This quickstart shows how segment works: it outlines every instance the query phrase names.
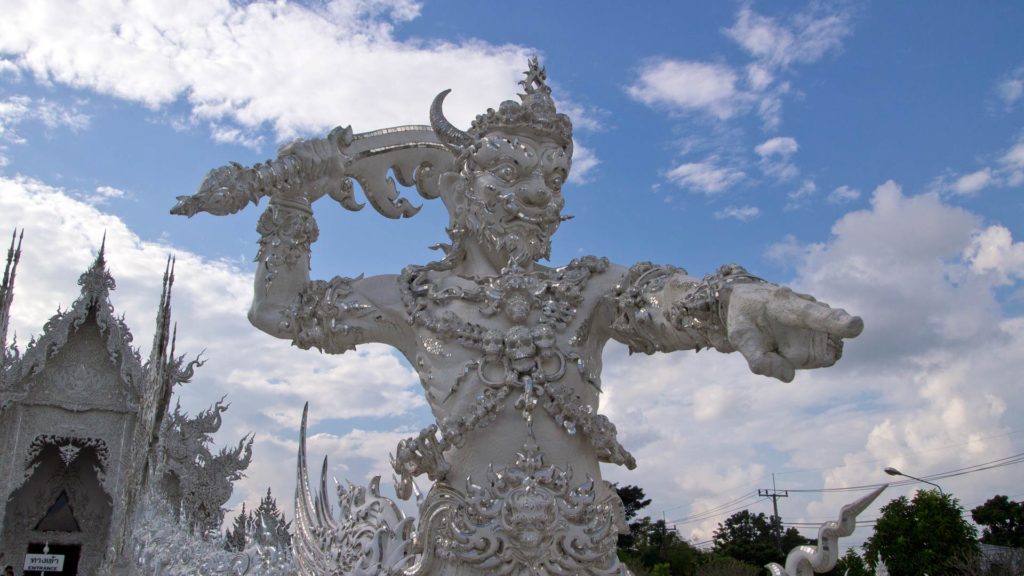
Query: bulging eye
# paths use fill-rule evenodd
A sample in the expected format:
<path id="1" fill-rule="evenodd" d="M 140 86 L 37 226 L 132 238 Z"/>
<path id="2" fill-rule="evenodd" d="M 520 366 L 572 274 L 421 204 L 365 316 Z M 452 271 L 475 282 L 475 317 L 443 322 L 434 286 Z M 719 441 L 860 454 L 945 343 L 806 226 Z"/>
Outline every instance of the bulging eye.
<path id="1" fill-rule="evenodd" d="M 557 189 L 561 188 L 565 181 L 566 175 L 564 171 L 560 169 L 547 173 L 546 181 L 547 185 L 553 189 Z"/>
<path id="2" fill-rule="evenodd" d="M 503 163 L 492 169 L 492 173 L 499 178 L 507 182 L 512 182 L 516 180 L 518 173 L 514 165 L 510 163 Z"/>

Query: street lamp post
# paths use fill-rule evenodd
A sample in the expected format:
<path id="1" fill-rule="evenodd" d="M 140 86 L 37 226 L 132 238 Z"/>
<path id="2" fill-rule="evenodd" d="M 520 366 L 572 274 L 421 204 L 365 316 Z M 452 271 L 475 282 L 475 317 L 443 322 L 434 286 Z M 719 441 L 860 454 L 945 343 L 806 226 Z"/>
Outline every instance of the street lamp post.
<path id="1" fill-rule="evenodd" d="M 902 476 L 919 481 L 925 483 L 929 484 L 937 488 L 941 495 L 945 496 L 943 489 L 937 484 L 933 482 L 906 474 L 892 467 L 886 467 L 884 470 L 885 473 L 891 476 Z"/>

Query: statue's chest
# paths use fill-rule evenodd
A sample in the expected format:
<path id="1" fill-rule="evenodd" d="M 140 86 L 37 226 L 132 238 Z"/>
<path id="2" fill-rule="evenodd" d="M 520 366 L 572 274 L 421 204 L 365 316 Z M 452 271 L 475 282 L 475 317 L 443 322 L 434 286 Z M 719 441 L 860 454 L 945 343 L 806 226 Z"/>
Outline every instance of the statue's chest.
<path id="1" fill-rule="evenodd" d="M 466 388 L 491 390 L 503 396 L 514 390 L 518 392 L 526 408 L 548 388 L 555 390 L 565 387 L 573 394 L 578 384 L 587 381 L 580 369 L 584 364 L 579 351 L 579 334 L 585 321 L 587 286 L 591 278 L 607 270 L 607 261 L 595 258 L 583 258 L 563 268 L 533 272 L 507 271 L 500 276 L 480 279 L 453 276 L 423 268 L 408 268 L 400 279 L 406 312 L 417 336 L 415 363 L 433 405 L 460 404 L 459 397 L 471 392 Z"/>

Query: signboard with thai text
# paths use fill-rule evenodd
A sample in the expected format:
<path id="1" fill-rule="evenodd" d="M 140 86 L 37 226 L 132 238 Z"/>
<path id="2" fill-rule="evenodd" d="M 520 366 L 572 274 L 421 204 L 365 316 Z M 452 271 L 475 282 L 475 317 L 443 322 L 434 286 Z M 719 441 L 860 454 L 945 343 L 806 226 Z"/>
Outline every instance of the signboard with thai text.
<path id="1" fill-rule="evenodd" d="M 24 570 L 38 572 L 62 572 L 63 568 L 65 556 L 60 554 L 34 554 L 30 553 L 25 556 Z"/>

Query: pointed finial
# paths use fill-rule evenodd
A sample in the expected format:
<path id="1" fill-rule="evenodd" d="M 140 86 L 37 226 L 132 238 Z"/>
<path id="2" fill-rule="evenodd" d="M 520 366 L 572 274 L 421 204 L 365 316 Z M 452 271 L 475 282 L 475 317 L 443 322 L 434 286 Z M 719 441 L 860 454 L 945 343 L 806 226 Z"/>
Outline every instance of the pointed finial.
<path id="1" fill-rule="evenodd" d="M 95 260 L 89 269 L 80 276 L 78 283 L 81 287 L 83 296 L 89 298 L 93 304 L 102 299 L 104 300 L 109 298 L 109 291 L 116 289 L 116 284 L 113 278 L 106 269 L 105 252 L 106 232 L 104 232 L 100 247 Z"/>
<path id="2" fill-rule="evenodd" d="M 17 269 L 21 254 L 21 249 L 24 232 L 24 227 L 19 234 L 16 228 L 12 233 L 11 243 L 7 253 L 7 257 L 3 276 L 0 282 L 0 355 L 7 347 L 6 339 L 10 318 L 10 311 L 14 295 L 14 286 Z"/>

